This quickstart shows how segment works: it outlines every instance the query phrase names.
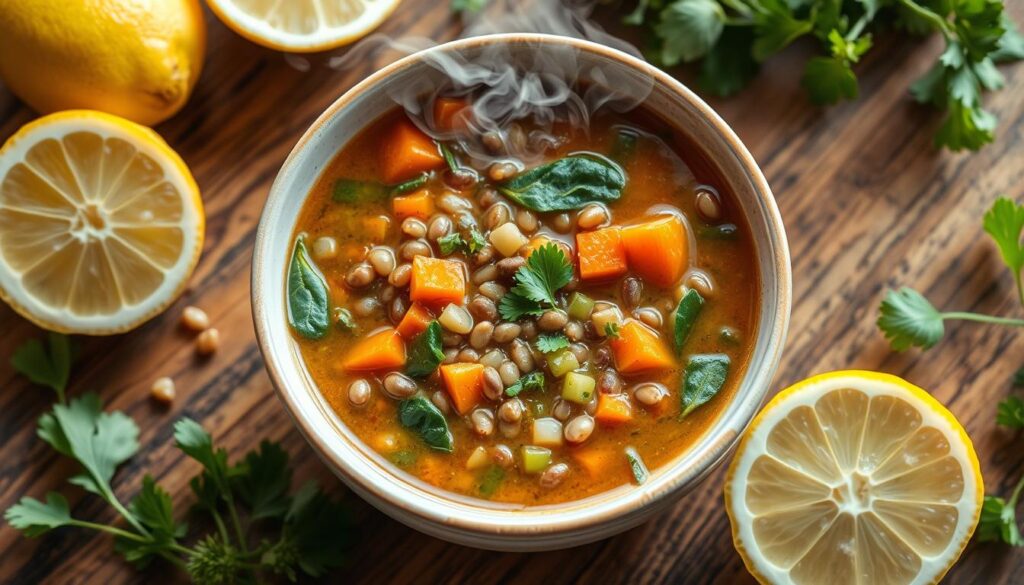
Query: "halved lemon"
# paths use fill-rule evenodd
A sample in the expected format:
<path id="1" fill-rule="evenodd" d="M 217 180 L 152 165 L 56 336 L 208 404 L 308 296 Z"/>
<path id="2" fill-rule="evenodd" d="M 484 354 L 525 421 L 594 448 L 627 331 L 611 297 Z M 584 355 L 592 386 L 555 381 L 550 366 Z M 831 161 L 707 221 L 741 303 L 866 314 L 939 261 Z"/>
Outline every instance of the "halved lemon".
<path id="1" fill-rule="evenodd" d="M 725 498 L 735 545 L 750 572 L 763 583 L 784 584 L 873 585 L 937 583 L 960 556 L 978 522 L 984 491 L 979 465 L 972 443 L 955 417 L 929 394 L 895 376 L 863 371 L 842 371 L 813 377 L 784 390 L 763 409 L 743 438 L 726 477 Z"/>
<path id="2" fill-rule="evenodd" d="M 374 29 L 389 16 L 401 0 L 207 0 L 208 5 L 226 25 L 242 36 L 265 47 L 288 52 L 315 52 L 333 49 L 360 39 Z"/>
<path id="3" fill-rule="evenodd" d="M 80 110 L 55 113 L 25 125 L 0 150 L 0 297 L 19 313 L 44 328 L 59 332 L 104 335 L 130 330 L 162 311 L 180 294 L 199 259 L 204 235 L 204 215 L 198 187 L 183 161 L 155 132 L 122 118 L 100 112 Z"/>

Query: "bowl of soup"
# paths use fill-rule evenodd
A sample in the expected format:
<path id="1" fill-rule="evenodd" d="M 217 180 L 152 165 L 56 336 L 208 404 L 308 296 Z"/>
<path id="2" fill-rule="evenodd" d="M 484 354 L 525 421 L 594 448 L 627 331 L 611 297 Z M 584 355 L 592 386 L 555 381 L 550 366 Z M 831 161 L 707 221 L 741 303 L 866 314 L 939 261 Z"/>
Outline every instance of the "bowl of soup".
<path id="1" fill-rule="evenodd" d="M 694 488 L 727 454 L 766 397 L 786 336 L 791 300 L 790 264 L 784 229 L 773 195 L 751 155 L 721 118 L 681 83 L 639 59 L 602 45 L 562 37 L 518 34 L 475 37 L 432 48 L 386 66 L 342 96 L 306 132 L 284 164 L 271 190 L 259 225 L 253 258 L 252 303 L 259 344 L 279 397 L 316 453 L 353 491 L 392 517 L 430 535 L 474 547 L 523 551 L 573 546 L 610 536 L 648 519 Z M 538 56 L 561 63 L 566 54 L 572 61 L 557 74 L 537 74 Z M 506 86 L 500 67 L 519 68 L 521 85 Z M 489 86 L 478 82 L 489 67 Z"/>

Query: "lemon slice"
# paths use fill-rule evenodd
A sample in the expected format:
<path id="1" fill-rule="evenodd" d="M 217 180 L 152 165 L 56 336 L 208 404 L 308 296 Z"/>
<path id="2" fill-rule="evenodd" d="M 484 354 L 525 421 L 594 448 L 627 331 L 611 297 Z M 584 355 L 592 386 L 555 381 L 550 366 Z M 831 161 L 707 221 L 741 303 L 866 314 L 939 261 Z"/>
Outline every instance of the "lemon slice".
<path id="1" fill-rule="evenodd" d="M 110 334 L 132 329 L 163 310 L 181 293 L 197 262 L 202 247 L 205 221 L 198 188 L 180 157 L 153 131 L 116 116 L 92 111 L 68 111 L 45 116 L 21 128 L 0 150 L 0 297 L 26 318 L 47 329 L 67 333 Z"/>
<path id="2" fill-rule="evenodd" d="M 312 52 L 329 50 L 355 41 L 369 33 L 391 14 L 401 0 L 208 0 L 208 4 L 222 21 L 240 35 L 256 43 L 273 49 L 290 52 Z"/>
<path id="3" fill-rule="evenodd" d="M 787 584 L 870 585 L 937 583 L 957 560 L 976 527 L 983 499 L 983 483 L 973 444 L 953 415 L 926 392 L 895 376 L 847 370 L 813 377 L 780 393 L 759 414 L 741 442 L 727 475 L 725 497 L 735 545 L 749 570 L 763 583 Z"/>

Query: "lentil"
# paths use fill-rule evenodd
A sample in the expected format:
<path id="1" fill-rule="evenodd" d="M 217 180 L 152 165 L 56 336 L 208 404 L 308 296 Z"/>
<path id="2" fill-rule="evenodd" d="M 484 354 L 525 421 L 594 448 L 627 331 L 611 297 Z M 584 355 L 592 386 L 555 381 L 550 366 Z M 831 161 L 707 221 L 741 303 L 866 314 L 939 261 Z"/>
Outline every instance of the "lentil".
<path id="1" fill-rule="evenodd" d="M 427 233 L 427 225 L 421 220 L 414 217 L 409 217 L 404 219 L 400 228 L 403 234 L 413 239 L 419 239 L 425 237 Z"/>
<path id="2" fill-rule="evenodd" d="M 635 399 L 642 404 L 646 406 L 655 406 L 663 399 L 666 393 L 661 386 L 651 383 L 645 383 L 637 386 L 633 393 Z"/>
<path id="3" fill-rule="evenodd" d="M 451 232 L 453 224 L 450 218 L 445 215 L 437 215 L 433 217 L 428 225 L 427 238 L 430 240 L 435 241 L 442 237 L 447 235 Z"/>
<path id="4" fill-rule="evenodd" d="M 338 253 L 337 241 L 333 237 L 327 236 L 322 236 L 314 240 L 312 248 L 313 248 L 313 256 L 318 260 L 328 260 L 336 257 Z"/>
<path id="5" fill-rule="evenodd" d="M 496 203 L 489 207 L 485 215 L 484 220 L 487 229 L 493 230 L 502 225 L 509 222 L 511 217 L 511 211 L 508 205 L 501 203 Z"/>
<path id="6" fill-rule="evenodd" d="M 568 422 L 564 427 L 564 437 L 566 441 L 577 444 L 586 441 L 592 433 L 595 425 L 594 418 L 587 414 L 581 414 Z"/>
<path id="7" fill-rule="evenodd" d="M 593 229 L 609 221 L 610 217 L 608 211 L 602 206 L 594 204 L 590 204 L 583 208 L 579 213 L 577 219 L 577 225 L 580 229 L 585 230 Z"/>
<path id="8" fill-rule="evenodd" d="M 493 340 L 498 343 L 507 343 L 518 337 L 523 329 L 520 326 L 514 323 L 505 322 L 496 326 L 493 333 Z"/>
<path id="9" fill-rule="evenodd" d="M 497 369 L 491 366 L 485 366 L 483 374 L 483 391 L 485 396 L 491 400 L 499 400 L 504 392 L 504 387 L 502 379 Z"/>
<path id="10" fill-rule="evenodd" d="M 568 322 L 568 316 L 564 311 L 558 310 L 548 310 L 541 315 L 537 323 L 540 328 L 545 331 L 554 331 L 561 330 Z"/>
<path id="11" fill-rule="evenodd" d="M 354 406 L 358 407 L 365 406 L 368 402 L 371 396 L 371 385 L 365 379 L 356 379 L 348 386 L 348 401 Z"/>
<path id="12" fill-rule="evenodd" d="M 410 378 L 398 372 L 393 372 L 386 375 L 383 380 L 383 387 L 385 394 L 395 399 L 403 399 L 408 398 L 415 394 L 418 388 L 416 383 Z"/>
<path id="13" fill-rule="evenodd" d="M 472 282 L 478 286 L 496 280 L 499 274 L 498 267 L 494 264 L 488 264 L 475 271 L 471 277 Z"/>
<path id="14" fill-rule="evenodd" d="M 469 339 L 469 343 L 471 347 L 477 350 L 482 350 L 490 344 L 495 327 L 491 321 L 481 321 L 476 324 L 470 334 Z"/>
<path id="15" fill-rule="evenodd" d="M 484 295 L 476 295 L 468 305 L 468 309 L 471 315 L 476 319 L 481 321 L 488 320 L 495 320 L 498 316 L 498 310 L 494 301 Z"/>
<path id="16" fill-rule="evenodd" d="M 438 390 L 431 394 L 431 401 L 443 414 L 448 414 L 451 410 L 448 398 L 445 392 Z"/>
<path id="17" fill-rule="evenodd" d="M 380 303 L 376 298 L 370 297 L 365 297 L 358 300 L 354 305 L 352 311 L 356 316 L 363 317 L 367 317 L 373 314 L 380 307 Z"/>
<path id="18" fill-rule="evenodd" d="M 522 340 L 517 338 L 512 341 L 510 351 L 511 357 L 518 370 L 525 374 L 534 371 L 535 365 L 532 353 L 528 344 Z"/>
<path id="19" fill-rule="evenodd" d="M 372 266 L 365 262 L 361 262 L 353 266 L 346 275 L 345 281 L 347 285 L 353 288 L 362 288 L 368 286 L 375 279 L 376 273 Z"/>
<path id="20" fill-rule="evenodd" d="M 479 353 L 475 350 L 471 348 L 465 348 L 460 351 L 458 355 L 458 361 L 465 363 L 477 363 L 480 357 Z"/>
<path id="21" fill-rule="evenodd" d="M 388 282 L 393 286 L 399 288 L 403 288 L 407 286 L 411 280 L 412 268 L 411 264 L 401 264 L 389 275 Z"/>
<path id="22" fill-rule="evenodd" d="M 527 210 L 519 210 L 516 215 L 516 223 L 517 225 L 523 233 L 533 233 L 538 229 L 539 223 L 535 214 Z"/>
<path id="23" fill-rule="evenodd" d="M 401 245 L 400 254 L 403 260 L 411 262 L 416 256 L 432 257 L 433 253 L 431 246 L 426 242 L 422 240 L 411 240 Z"/>
<path id="24" fill-rule="evenodd" d="M 471 413 L 470 420 L 472 427 L 475 433 L 481 436 L 489 436 L 493 434 L 495 424 L 494 415 L 492 411 L 488 409 L 478 408 Z"/>
<path id="25" fill-rule="evenodd" d="M 550 489 L 559 486 L 568 474 L 569 470 L 568 465 L 564 463 L 559 463 L 551 466 L 542 473 L 538 480 L 540 486 L 546 489 Z"/>
<path id="26" fill-rule="evenodd" d="M 520 377 L 520 372 L 516 364 L 511 361 L 504 361 L 498 369 L 499 374 L 503 384 L 506 387 L 512 386 Z"/>

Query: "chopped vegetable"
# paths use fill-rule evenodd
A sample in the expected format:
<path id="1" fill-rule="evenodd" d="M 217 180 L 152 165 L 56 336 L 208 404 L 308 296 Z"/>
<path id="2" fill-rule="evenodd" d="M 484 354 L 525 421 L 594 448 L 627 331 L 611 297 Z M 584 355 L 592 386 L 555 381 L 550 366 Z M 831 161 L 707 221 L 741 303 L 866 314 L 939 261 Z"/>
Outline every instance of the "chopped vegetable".
<path id="1" fill-rule="evenodd" d="M 561 396 L 564 399 L 581 405 L 589 403 L 592 399 L 594 395 L 596 384 L 596 380 L 590 376 L 570 371 L 565 374 Z"/>
<path id="2" fill-rule="evenodd" d="M 679 281 L 687 268 L 689 240 L 682 220 L 673 215 L 640 224 L 622 227 L 621 232 L 621 240 L 630 270 L 647 282 L 656 286 L 667 287 Z"/>
<path id="3" fill-rule="evenodd" d="M 547 309 L 557 306 L 556 292 L 571 281 L 573 271 L 564 254 L 555 244 L 545 244 L 527 259 L 526 265 L 520 268 L 515 275 L 516 284 L 499 302 L 499 312 L 504 319 L 514 321 L 526 316 L 539 316 Z"/>
<path id="4" fill-rule="evenodd" d="M 537 235 L 529 239 L 527 243 L 518 249 L 518 254 L 524 258 L 528 258 L 537 250 L 544 245 L 551 242 L 551 240 L 548 236 L 540 234 L 542 235 Z"/>
<path id="5" fill-rule="evenodd" d="M 528 239 L 523 235 L 514 222 L 508 222 L 496 228 L 490 232 L 489 239 L 492 245 L 504 256 L 509 257 L 516 255 L 520 248 L 528 243 Z"/>
<path id="6" fill-rule="evenodd" d="M 613 461 L 612 457 L 617 457 L 618 453 L 611 454 L 606 450 L 602 450 L 592 445 L 584 449 L 572 449 L 571 455 L 587 473 L 592 478 L 604 477 L 608 472 L 609 464 Z"/>
<path id="7" fill-rule="evenodd" d="M 567 349 L 563 349 L 554 353 L 548 354 L 546 358 L 549 370 L 554 376 L 559 378 L 574 370 L 579 369 L 580 365 L 574 353 Z"/>
<path id="8" fill-rule="evenodd" d="M 680 354 L 685 343 L 693 329 L 696 320 L 699 315 L 704 303 L 704 298 L 694 289 L 689 289 L 680 301 L 675 312 L 674 325 L 674 337 L 676 353 Z"/>
<path id="9" fill-rule="evenodd" d="M 398 419 L 402 425 L 415 431 L 430 448 L 447 453 L 453 452 L 453 438 L 444 415 L 440 411 L 430 400 L 423 396 L 416 396 L 402 401 L 398 404 Z"/>
<path id="10" fill-rule="evenodd" d="M 441 376 L 450 399 L 458 414 L 465 415 L 482 400 L 483 392 L 483 378 L 484 366 L 477 363 L 453 363 L 440 366 Z"/>
<path id="11" fill-rule="evenodd" d="M 387 328 L 372 334 L 359 341 L 351 348 L 343 359 L 342 366 L 348 372 L 384 370 L 404 367 L 406 360 L 405 344 L 401 336 L 392 328 Z"/>
<path id="12" fill-rule="evenodd" d="M 357 327 L 357 325 L 352 314 L 348 309 L 340 307 L 336 307 L 333 312 L 334 320 L 337 327 L 344 331 L 354 331 Z"/>
<path id="13" fill-rule="evenodd" d="M 628 269 L 626 251 L 623 245 L 620 228 L 614 226 L 587 232 L 579 232 L 576 236 L 577 248 L 580 276 L 583 280 L 602 280 L 614 278 L 624 275 Z"/>
<path id="14" fill-rule="evenodd" d="M 597 422 L 607 426 L 613 426 L 625 423 L 632 420 L 632 407 L 627 394 L 599 394 L 597 409 L 594 414 L 594 417 Z"/>
<path id="15" fill-rule="evenodd" d="M 395 124 L 389 135 L 382 139 L 383 146 L 380 161 L 382 176 L 387 183 L 396 183 L 410 179 L 418 174 L 444 166 L 444 160 L 433 140 L 414 125 L 410 120 L 404 118 Z"/>
<path id="16" fill-rule="evenodd" d="M 414 217 L 425 220 L 430 218 L 434 214 L 435 208 L 433 198 L 429 192 L 425 190 L 420 190 L 412 194 L 396 197 L 392 199 L 392 209 L 395 216 L 399 221 L 408 217 Z"/>
<path id="17" fill-rule="evenodd" d="M 343 178 L 335 181 L 332 192 L 332 198 L 335 202 L 342 203 L 357 203 L 382 200 L 389 195 L 390 190 L 386 185 L 376 182 Z"/>
<path id="18" fill-rule="evenodd" d="M 510 397 L 514 397 L 525 391 L 544 391 L 545 378 L 543 372 L 538 371 L 534 371 L 520 378 L 505 390 L 505 394 Z"/>
<path id="19" fill-rule="evenodd" d="M 486 447 L 481 445 L 476 447 L 469 457 L 467 458 L 466 465 L 466 469 L 471 470 L 480 469 L 487 465 L 491 458 L 488 456 Z"/>
<path id="20" fill-rule="evenodd" d="M 561 422 L 556 419 L 549 417 L 540 418 L 534 419 L 532 426 L 532 442 L 537 445 L 546 447 L 555 446 L 561 446 L 563 442 L 563 427 Z"/>
<path id="21" fill-rule="evenodd" d="M 551 450 L 546 448 L 529 445 L 524 445 L 521 449 L 521 455 L 524 472 L 529 473 L 539 473 L 545 470 L 551 464 Z"/>
<path id="22" fill-rule="evenodd" d="M 605 159 L 594 156 L 572 155 L 526 171 L 506 181 L 498 186 L 499 191 L 519 205 L 535 211 L 561 211 L 579 209 L 590 203 L 609 202 L 619 199 L 625 184 L 625 175 L 617 165 Z"/>
<path id="23" fill-rule="evenodd" d="M 603 331 L 604 336 L 610 339 L 618 339 L 620 336 L 620 324 L 613 321 L 605 323 Z"/>
<path id="24" fill-rule="evenodd" d="M 564 335 L 551 333 L 549 334 L 540 334 L 534 343 L 535 348 L 542 353 L 547 354 L 569 347 L 569 339 Z"/>
<path id="25" fill-rule="evenodd" d="M 463 98 L 437 97 L 434 102 L 433 116 L 434 127 L 442 132 L 465 131 L 468 125 L 468 121 L 472 114 L 469 103 Z"/>
<path id="26" fill-rule="evenodd" d="M 592 313 L 591 319 L 597 333 L 601 336 L 617 337 L 619 328 L 623 320 L 622 312 L 615 306 Z"/>
<path id="27" fill-rule="evenodd" d="M 409 340 L 426 330 L 433 318 L 429 310 L 419 303 L 413 303 L 401 320 L 396 330 L 404 339 Z"/>
<path id="28" fill-rule="evenodd" d="M 325 336 L 330 326 L 329 297 L 326 281 L 312 263 L 304 243 L 304 237 L 297 237 L 289 269 L 287 287 L 289 323 L 296 332 L 309 339 L 319 339 Z"/>
<path id="29" fill-rule="evenodd" d="M 385 216 L 375 216 L 367 218 L 363 221 L 363 231 L 369 241 L 375 243 L 379 243 L 383 242 L 388 232 L 391 223 L 389 218 Z"/>
<path id="30" fill-rule="evenodd" d="M 581 321 L 589 319 L 593 310 L 595 305 L 595 301 L 583 293 L 575 292 L 570 296 L 567 312 L 570 318 Z"/>
<path id="31" fill-rule="evenodd" d="M 404 450 L 399 450 L 391 453 L 388 458 L 397 466 L 405 468 L 413 466 L 417 461 L 418 457 L 416 451 Z"/>
<path id="32" fill-rule="evenodd" d="M 466 286 L 462 262 L 421 256 L 417 256 L 413 258 L 410 288 L 410 300 L 436 306 L 448 303 L 462 304 L 466 293 Z"/>
<path id="33" fill-rule="evenodd" d="M 444 359 L 444 354 L 442 348 L 442 333 L 440 324 L 436 321 L 431 321 L 425 330 L 413 340 L 410 346 L 405 373 L 413 377 L 424 377 L 433 373 Z"/>
<path id="34" fill-rule="evenodd" d="M 395 185 L 391 189 L 391 195 L 402 195 L 420 188 L 428 181 L 430 174 L 425 172 L 418 175 L 418 176 Z"/>
<path id="35" fill-rule="evenodd" d="M 681 419 L 697 408 L 711 400 L 723 387 L 728 374 L 730 363 L 729 357 L 723 354 L 698 354 L 690 357 L 684 372 L 685 377 L 683 391 L 681 398 Z"/>
<path id="36" fill-rule="evenodd" d="M 618 337 L 610 341 L 615 358 L 616 366 L 620 373 L 629 374 L 656 370 L 667 370 L 675 367 L 673 356 L 660 338 L 657 333 L 635 320 L 629 319 L 621 326 Z"/>
<path id="37" fill-rule="evenodd" d="M 635 479 L 638 485 L 641 485 L 645 483 L 649 477 L 649 471 L 637 451 L 632 447 L 627 447 L 625 450 L 625 456 Z"/>
<path id="38" fill-rule="evenodd" d="M 478 493 L 483 497 L 490 497 L 498 490 L 505 477 L 505 471 L 499 466 L 493 465 L 486 470 L 482 477 L 478 489 Z"/>

